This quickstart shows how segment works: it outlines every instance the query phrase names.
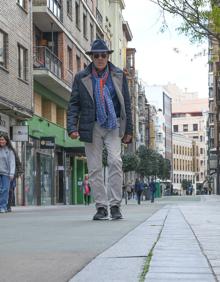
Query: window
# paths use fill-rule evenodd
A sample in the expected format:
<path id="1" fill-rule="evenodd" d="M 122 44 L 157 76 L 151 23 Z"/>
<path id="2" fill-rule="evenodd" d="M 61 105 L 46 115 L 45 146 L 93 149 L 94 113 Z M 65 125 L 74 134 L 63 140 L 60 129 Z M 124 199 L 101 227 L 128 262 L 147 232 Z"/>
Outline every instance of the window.
<path id="1" fill-rule="evenodd" d="M 27 49 L 26 49 L 20 45 L 18 43 L 18 75 L 20 79 L 21 77 L 21 79 L 26 81 L 28 80 L 27 77 L 27 68 L 28 64 L 27 59 Z"/>
<path id="2" fill-rule="evenodd" d="M 193 131 L 198 131 L 198 124 L 193 124 Z"/>
<path id="3" fill-rule="evenodd" d="M 87 15 L 85 14 L 83 14 L 83 35 L 86 39 L 87 37 Z"/>
<path id="4" fill-rule="evenodd" d="M 174 132 L 178 132 L 178 125 L 174 125 L 173 128 Z"/>
<path id="5" fill-rule="evenodd" d="M 78 2 L 75 2 L 75 23 L 78 28 L 80 28 L 80 7 Z"/>
<path id="6" fill-rule="evenodd" d="M 81 62 L 80 57 L 76 55 L 76 62 L 77 68 L 77 72 L 81 70 Z"/>
<path id="7" fill-rule="evenodd" d="M 183 131 L 186 132 L 188 131 L 188 124 L 183 124 Z"/>
<path id="8" fill-rule="evenodd" d="M 3 68 L 7 68 L 8 51 L 7 46 L 8 48 L 8 35 L 2 31 L 0 29 L 0 66 L 5 67 Z"/>
<path id="9" fill-rule="evenodd" d="M 60 0 L 48 0 L 47 3 L 48 8 L 49 8 L 54 15 L 60 20 L 61 18 L 61 5 Z"/>
<path id="10" fill-rule="evenodd" d="M 200 154 L 203 154 L 203 148 L 200 148 Z"/>
<path id="11" fill-rule="evenodd" d="M 28 8 L 26 6 L 26 3 L 27 5 L 26 0 L 17 0 L 17 3 L 24 9 Z"/>
<path id="12" fill-rule="evenodd" d="M 67 14 L 72 20 L 72 0 L 67 0 Z"/>
<path id="13" fill-rule="evenodd" d="M 94 28 L 92 24 L 90 24 L 90 42 L 93 42 L 94 40 Z"/>
<path id="14" fill-rule="evenodd" d="M 72 50 L 68 45 L 67 50 L 68 55 L 67 58 L 68 61 L 67 64 L 69 70 L 73 71 L 73 60 L 72 56 L 73 58 L 72 54 Z"/>

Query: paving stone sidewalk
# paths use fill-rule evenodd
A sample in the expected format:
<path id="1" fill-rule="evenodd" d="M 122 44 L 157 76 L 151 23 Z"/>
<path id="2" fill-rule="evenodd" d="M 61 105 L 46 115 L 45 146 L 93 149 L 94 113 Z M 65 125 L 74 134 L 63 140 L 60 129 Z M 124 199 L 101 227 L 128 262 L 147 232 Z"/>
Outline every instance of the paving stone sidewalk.
<path id="1" fill-rule="evenodd" d="M 209 282 L 220 281 L 220 202 L 218 197 L 210 197 L 201 202 L 184 205 L 168 205 L 161 209 L 139 226 L 129 233 L 113 246 L 98 256 L 68 282 L 82 282 L 86 281 L 95 282 L 120 282 L 127 281 L 134 282 L 138 281 L 147 282 L 166 282 L 170 281 L 201 282 Z"/>

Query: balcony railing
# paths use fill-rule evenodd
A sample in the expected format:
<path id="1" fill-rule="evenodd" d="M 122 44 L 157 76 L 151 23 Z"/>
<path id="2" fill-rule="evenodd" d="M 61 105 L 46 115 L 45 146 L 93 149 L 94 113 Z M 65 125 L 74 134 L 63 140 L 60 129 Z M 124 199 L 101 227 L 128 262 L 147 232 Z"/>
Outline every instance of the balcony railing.
<path id="1" fill-rule="evenodd" d="M 50 51 L 51 50 L 44 46 L 39 46 L 34 48 L 34 58 L 33 62 L 35 70 L 36 69 L 44 69 L 48 70 L 59 78 L 62 79 L 61 74 L 62 74 L 61 69 L 62 71 L 62 62 L 58 59 L 56 55 Z"/>
<path id="2" fill-rule="evenodd" d="M 70 87 L 72 87 L 73 79 L 74 75 L 72 71 L 64 67 L 61 60 L 47 47 L 43 46 L 38 46 L 34 48 L 34 59 L 33 61 L 34 69 L 37 69 L 48 70 Z"/>

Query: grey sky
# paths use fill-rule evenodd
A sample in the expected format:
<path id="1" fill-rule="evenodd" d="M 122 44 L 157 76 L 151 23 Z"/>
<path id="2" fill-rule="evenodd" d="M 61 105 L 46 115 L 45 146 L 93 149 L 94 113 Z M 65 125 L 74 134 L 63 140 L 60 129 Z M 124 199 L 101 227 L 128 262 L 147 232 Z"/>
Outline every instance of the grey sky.
<path id="1" fill-rule="evenodd" d="M 139 0 L 134 4 L 134 0 L 125 0 L 126 9 L 123 12 L 124 19 L 128 21 L 133 35 L 133 40 L 128 46 L 136 48 L 136 69 L 138 70 L 139 76 L 145 83 L 150 85 L 155 84 L 166 84 L 169 82 L 175 83 L 182 89 L 187 88 L 188 91 L 193 91 L 198 92 L 200 97 L 208 97 L 208 57 L 201 55 L 204 49 L 207 49 L 207 45 L 200 46 L 192 45 L 186 37 L 178 35 L 174 29 L 177 20 L 170 17 L 168 17 L 170 29 L 163 34 L 159 32 L 161 24 L 160 17 L 160 13 L 156 5 L 152 4 L 149 0 Z"/>

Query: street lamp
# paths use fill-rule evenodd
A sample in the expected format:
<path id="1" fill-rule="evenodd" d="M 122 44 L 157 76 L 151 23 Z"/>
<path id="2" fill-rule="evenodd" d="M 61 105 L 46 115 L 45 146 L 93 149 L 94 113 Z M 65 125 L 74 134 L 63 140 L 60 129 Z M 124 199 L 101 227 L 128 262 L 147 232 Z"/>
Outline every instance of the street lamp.
<path id="1" fill-rule="evenodd" d="M 215 65 L 215 90 L 216 96 L 215 94 L 216 106 L 216 110 L 217 108 L 216 115 L 216 150 L 217 160 L 216 179 L 216 188 L 217 195 L 220 195 L 220 187 L 219 183 L 220 177 L 220 158 L 219 153 L 220 155 L 219 144 L 220 140 L 219 136 L 220 132 L 219 128 L 220 124 L 219 117 L 220 117 L 219 106 L 220 89 L 219 72 L 219 62 L 216 62 Z"/>

